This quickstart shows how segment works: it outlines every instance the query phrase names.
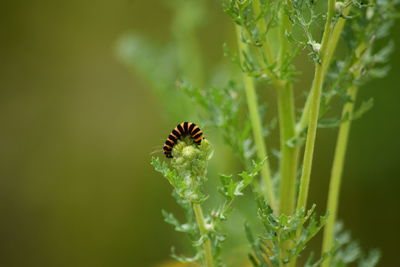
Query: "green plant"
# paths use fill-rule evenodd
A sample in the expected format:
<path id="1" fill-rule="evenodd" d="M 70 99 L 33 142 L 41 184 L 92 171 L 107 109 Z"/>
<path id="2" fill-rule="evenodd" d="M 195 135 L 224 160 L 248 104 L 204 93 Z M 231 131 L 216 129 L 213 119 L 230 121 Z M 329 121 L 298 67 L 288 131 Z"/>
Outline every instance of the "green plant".
<path id="1" fill-rule="evenodd" d="M 211 212 L 204 212 L 203 207 L 211 191 L 206 184 L 207 164 L 212 153 L 209 141 L 205 140 L 198 147 L 189 138 L 179 142 L 173 149 L 173 158 L 169 164 L 158 158 L 152 158 L 152 166 L 168 179 L 174 190 L 174 196 L 186 212 L 186 222 L 182 224 L 171 213 L 163 212 L 166 221 L 174 226 L 176 230 L 188 234 L 196 251 L 195 256 L 189 258 L 173 254 L 174 258 L 186 262 L 201 261 L 204 266 L 223 265 L 224 259 L 220 254 L 224 249 L 223 243 L 230 233 L 223 225 L 233 211 L 234 200 L 245 194 L 257 206 L 258 214 L 251 217 L 242 213 L 247 221 L 243 230 L 250 244 L 249 259 L 254 266 L 295 266 L 301 260 L 304 266 L 345 266 L 357 260 L 360 266 L 374 266 L 380 257 L 375 251 L 364 258 L 358 246 L 350 242 L 349 235 L 338 230 L 337 215 L 340 184 L 350 127 L 353 120 L 360 118 L 373 105 L 371 99 L 356 107 L 357 90 L 368 80 L 384 76 L 388 70 L 385 64 L 394 46 L 386 38 L 397 14 L 395 8 L 399 0 L 343 1 L 329 0 L 325 3 L 311 0 L 226 0 L 223 8 L 235 24 L 237 52 L 224 44 L 224 52 L 241 73 L 238 80 L 235 72 L 221 76 L 227 81 L 225 86 L 203 86 L 212 83 L 206 81 L 204 68 L 198 65 L 190 67 L 187 57 L 188 53 L 177 53 L 174 62 L 180 62 L 181 70 L 188 68 L 184 80 L 180 80 L 177 87 L 204 110 L 202 124 L 218 129 L 225 143 L 229 145 L 246 171 L 241 172 L 237 180 L 231 175 L 220 175 L 221 184 L 218 190 L 225 200 L 221 202 L 213 201 Z M 315 204 L 309 209 L 307 204 L 317 130 L 324 127 L 339 127 L 339 132 L 333 161 L 326 214 L 318 220 L 314 212 Z M 201 58 L 193 37 L 199 23 L 193 23 L 187 13 L 192 11 L 184 7 L 202 4 L 194 0 L 185 2 L 176 1 L 177 18 L 173 26 L 173 32 L 183 30 L 180 25 L 188 20 L 189 26 L 184 28 L 186 35 L 191 36 L 188 42 L 181 38 L 177 38 L 181 51 L 192 51 L 195 58 Z M 259 88 L 273 88 L 277 96 L 280 148 L 278 153 L 273 153 L 268 141 L 268 133 L 274 130 L 274 119 L 266 119 L 266 107 L 261 103 Z M 309 57 L 314 67 L 314 76 L 300 112 L 295 105 L 295 88 L 299 95 L 298 81 L 303 78 L 295 59 Z M 321 257 L 314 261 L 312 252 L 307 259 L 298 259 L 303 255 L 308 243 L 322 229 L 324 229 Z M 178 71 L 163 80 L 156 74 L 148 80 L 155 79 L 162 84 L 184 74 Z M 337 116 L 333 107 L 341 105 L 341 115 Z M 271 154 L 277 155 L 277 164 L 273 164 Z M 161 95 L 171 95 L 167 89 L 162 89 Z M 341 53 L 337 52 L 339 44 L 344 44 Z M 258 228 L 259 234 L 253 235 L 254 228 Z M 122 41 L 122 48 L 130 45 Z M 238 258 L 239 266 L 245 261 Z M 222 70 L 214 75 L 220 77 Z"/>

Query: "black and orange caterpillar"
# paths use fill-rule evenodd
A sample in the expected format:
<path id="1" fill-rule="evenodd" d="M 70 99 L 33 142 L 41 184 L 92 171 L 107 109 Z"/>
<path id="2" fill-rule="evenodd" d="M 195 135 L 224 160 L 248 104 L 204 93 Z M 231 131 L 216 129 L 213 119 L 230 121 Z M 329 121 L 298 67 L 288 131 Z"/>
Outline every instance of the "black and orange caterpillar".
<path id="1" fill-rule="evenodd" d="M 182 122 L 175 127 L 169 135 L 163 146 L 163 150 L 166 157 L 168 158 L 172 158 L 172 150 L 177 141 L 186 136 L 190 135 L 190 136 L 197 145 L 201 144 L 201 140 L 204 139 L 203 133 L 200 129 L 195 123 L 189 122 Z"/>

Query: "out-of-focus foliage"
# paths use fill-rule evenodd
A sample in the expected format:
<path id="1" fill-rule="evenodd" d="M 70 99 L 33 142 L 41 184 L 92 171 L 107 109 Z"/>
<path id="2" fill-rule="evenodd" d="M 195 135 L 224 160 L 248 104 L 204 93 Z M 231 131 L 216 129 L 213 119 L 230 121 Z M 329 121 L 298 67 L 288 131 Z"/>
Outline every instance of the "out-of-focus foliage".
<path id="1" fill-rule="evenodd" d="M 347 89 L 354 85 L 359 87 L 374 79 L 384 77 L 388 72 L 390 68 L 387 64 L 390 55 L 393 51 L 394 46 L 392 41 L 387 41 L 386 37 L 390 34 L 390 30 L 399 14 L 395 7 L 400 3 L 398 0 L 379 0 L 367 4 L 359 2 L 354 3 L 350 14 L 346 18 L 348 22 L 344 30 L 343 37 L 348 52 L 344 58 L 337 59 L 330 69 L 328 74 L 328 78 L 323 96 L 321 117 L 330 111 L 331 102 L 335 97 L 345 103 L 354 101 L 349 95 Z M 371 98 L 361 103 L 359 108 L 353 113 L 352 117 L 346 116 L 340 119 L 336 118 L 324 118 L 320 120 L 319 127 L 337 127 L 345 120 L 357 119 L 373 107 L 373 99 Z M 344 7 L 341 7 L 340 12 L 343 12 Z"/>
<path id="2" fill-rule="evenodd" d="M 196 35 L 204 23 L 203 19 L 205 4 L 200 1 L 192 0 L 175 0 L 166 2 L 174 14 L 169 33 L 171 37 L 167 44 L 160 44 L 137 33 L 128 33 L 122 36 L 119 40 L 116 48 L 119 59 L 123 62 L 131 69 L 142 77 L 155 92 L 167 113 L 174 118 L 179 118 L 184 114 L 190 115 L 193 111 L 188 104 L 185 104 L 187 99 L 176 89 L 176 81 L 181 78 L 184 77 L 189 79 L 198 86 L 202 86 L 205 82 L 201 53 Z M 171 105 L 171 103 L 180 103 L 177 105 Z"/>
<path id="3" fill-rule="evenodd" d="M 347 266 L 350 264 L 357 262 L 359 267 L 374 267 L 378 262 L 380 258 L 380 252 L 377 250 L 373 250 L 366 255 L 363 254 L 357 242 L 351 240 L 351 236 L 349 232 L 343 230 L 343 224 L 339 222 L 334 226 L 336 226 L 335 230 L 336 242 L 332 250 L 334 255 L 332 259 L 331 266 L 336 267 Z"/>

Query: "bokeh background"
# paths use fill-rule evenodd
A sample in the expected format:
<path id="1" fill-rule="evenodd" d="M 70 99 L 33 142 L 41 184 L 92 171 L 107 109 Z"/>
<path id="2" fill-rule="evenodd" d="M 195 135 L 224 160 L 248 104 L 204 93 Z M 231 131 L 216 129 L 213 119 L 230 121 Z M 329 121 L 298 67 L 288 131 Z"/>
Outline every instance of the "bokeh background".
<path id="1" fill-rule="evenodd" d="M 160 209 L 178 210 L 171 196 L 169 183 L 152 170 L 149 163 L 150 153 L 160 147 L 166 134 L 178 121 L 166 113 L 163 101 L 151 88 L 148 82 L 118 59 L 116 45 L 123 35 L 132 31 L 151 40 L 161 47 L 174 37 L 170 32 L 175 12 L 168 1 L 117 0 L 113 1 L 53 1 L 40 0 L 36 1 L 0 1 L 0 266 L 8 267 L 61 266 L 155 266 L 168 260 L 171 246 L 180 242 L 180 235 L 163 222 Z M 366 99 L 373 95 L 375 102 L 374 108 L 353 124 L 340 203 L 340 217 L 365 249 L 380 248 L 383 256 L 380 266 L 397 266 L 400 217 L 400 159 L 400 112 L 400 48 L 391 57 L 392 70 L 386 78 L 371 82 L 361 90 L 360 99 Z M 232 40 L 233 26 L 217 2 L 208 1 L 205 22 L 198 32 L 205 66 L 211 66 L 222 57 L 222 43 Z M 329 173 L 336 133 L 332 128 L 319 131 L 310 202 L 320 203 L 320 211 L 324 210 Z M 400 43 L 400 23 L 396 22 L 392 36 L 398 47 Z M 310 64 L 305 63 L 303 72 L 308 73 Z M 171 106 L 180 104 L 171 100 Z"/>

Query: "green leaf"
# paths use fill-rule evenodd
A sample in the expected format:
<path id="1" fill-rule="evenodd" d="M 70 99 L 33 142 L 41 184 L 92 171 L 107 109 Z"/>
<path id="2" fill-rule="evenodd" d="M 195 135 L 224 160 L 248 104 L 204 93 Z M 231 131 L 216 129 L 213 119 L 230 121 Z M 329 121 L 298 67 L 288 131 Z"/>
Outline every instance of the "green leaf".
<path id="1" fill-rule="evenodd" d="M 253 180 L 258 174 L 261 170 L 266 161 L 266 158 L 263 159 L 258 161 L 259 162 L 252 161 L 252 165 L 250 169 L 242 172 L 238 175 L 242 177 L 242 185 L 239 187 L 242 188 L 238 191 L 240 191 L 245 187 L 252 183 Z"/>
<path id="2" fill-rule="evenodd" d="M 354 112 L 352 116 L 352 120 L 355 120 L 360 118 L 373 107 L 374 103 L 373 98 L 371 98 L 366 101 L 362 102 L 361 106 Z"/>
<path id="3" fill-rule="evenodd" d="M 179 232 L 189 233 L 196 232 L 197 230 L 196 225 L 189 223 L 182 224 L 180 223 L 179 222 L 172 213 L 167 212 L 164 210 L 162 210 L 162 214 L 164 217 L 165 222 L 173 226 L 174 226 L 175 230 Z"/>
<path id="4" fill-rule="evenodd" d="M 160 158 L 156 157 L 152 157 L 151 160 L 151 164 L 157 172 L 161 173 L 170 183 L 173 187 L 179 191 L 181 190 L 185 190 L 188 188 L 187 187 L 184 183 L 183 178 L 175 171 L 177 170 L 171 170 L 168 166 L 166 162 L 160 160 Z"/>
<path id="5" fill-rule="evenodd" d="M 223 186 L 219 187 L 219 192 L 229 199 L 233 199 L 235 196 L 235 190 L 237 186 L 237 183 L 235 183 L 232 177 L 232 175 L 220 175 L 220 180 L 222 185 Z"/>
<path id="6" fill-rule="evenodd" d="M 202 253 L 198 252 L 192 257 L 188 257 L 181 255 L 177 255 L 175 249 L 175 247 L 172 247 L 171 250 L 171 257 L 176 260 L 180 262 L 186 263 L 190 263 L 199 261 L 201 258 L 201 254 Z"/>

